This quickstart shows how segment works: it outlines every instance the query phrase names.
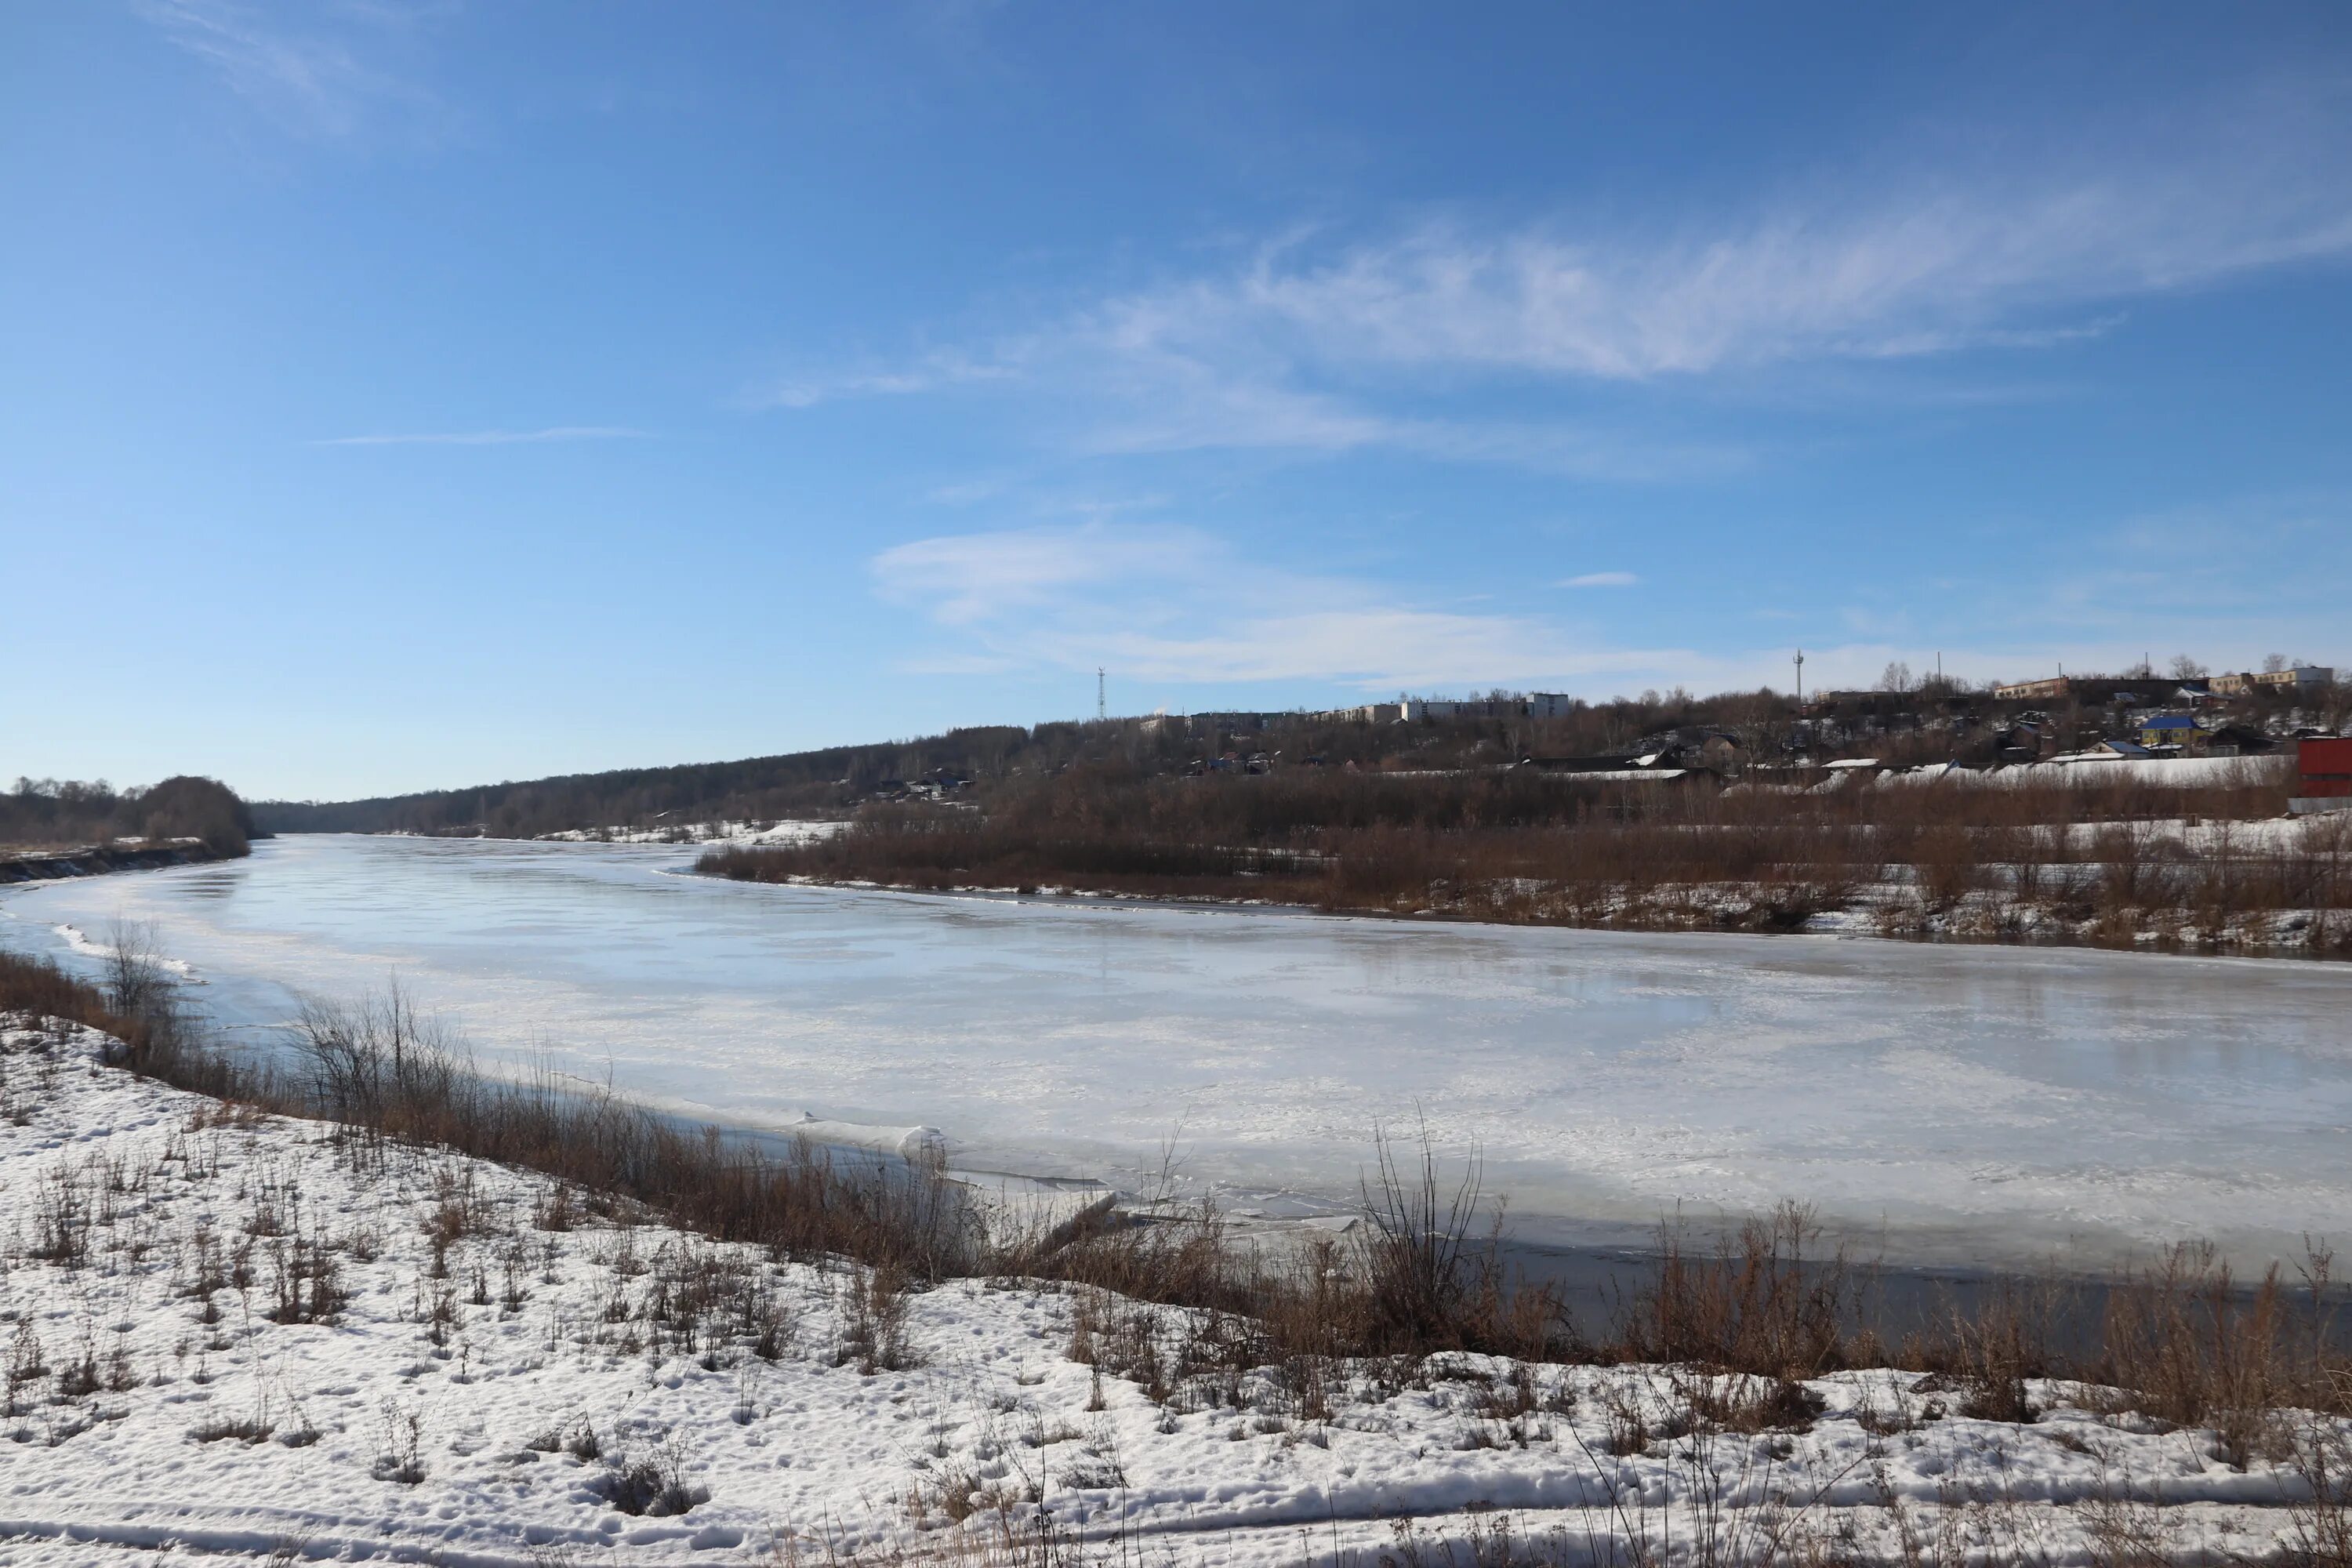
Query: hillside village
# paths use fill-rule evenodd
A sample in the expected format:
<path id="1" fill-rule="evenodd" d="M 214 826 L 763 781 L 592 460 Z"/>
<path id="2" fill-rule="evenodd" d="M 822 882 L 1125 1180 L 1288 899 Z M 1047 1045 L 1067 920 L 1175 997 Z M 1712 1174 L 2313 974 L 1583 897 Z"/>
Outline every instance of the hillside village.
<path id="1" fill-rule="evenodd" d="M 1496 691 L 1471 698 L 1413 697 L 1321 711 L 1214 711 L 1101 722 L 1129 727 L 1143 744 L 1126 748 L 1134 762 L 1155 752 L 1164 772 L 1181 756 L 1181 773 L 1264 774 L 1284 767 L 1417 773 L 1472 767 L 1517 767 L 1616 783 L 1698 782 L 1824 790 L 1882 775 L 2187 760 L 2212 762 L 2294 752 L 2301 742 L 2338 740 L 2351 714 L 2333 668 L 2276 660 L 2274 669 L 2220 674 L 2063 675 L 1976 687 L 1934 678 L 1914 683 L 1899 665 L 1874 689 L 1832 689 L 1798 700 L 1768 690 L 1695 700 L 1681 692 L 1597 705 L 1561 693 Z M 872 798 L 953 800 L 979 780 L 950 766 L 871 784 Z M 2322 786 L 2297 798 L 2352 798 L 2352 791 Z M 2210 782 L 2213 771 L 2181 769 L 2179 782 Z M 2326 749 L 2315 779 L 2341 771 Z"/>
<path id="2" fill-rule="evenodd" d="M 1813 789 L 1857 777 L 2054 773 L 2085 764 L 2133 763 L 2155 782 L 2205 783 L 2221 763 L 2275 757 L 2264 769 L 2291 769 L 2299 741 L 2339 737 L 2352 722 L 2352 687 L 2326 667 L 2280 659 L 2273 671 L 2210 676 L 2184 659 L 2166 677 L 2143 668 L 2116 677 L 2074 673 L 1980 686 L 1891 666 L 1875 688 L 1789 694 L 1766 689 L 1699 697 L 1680 689 L 1597 700 L 1552 692 L 1414 696 L 1332 710 L 1223 710 L 957 727 L 937 735 L 722 762 L 627 769 L 341 802 L 257 802 L 254 816 L 262 832 L 387 832 L 516 837 L 616 830 L 689 836 L 690 824 L 845 816 L 874 804 L 972 804 L 996 788 L 1104 765 L 1143 779 L 1317 773 L 1427 777 L 1523 771 L 1601 783 Z M 2199 763 L 2151 773 L 2148 764 Z"/>

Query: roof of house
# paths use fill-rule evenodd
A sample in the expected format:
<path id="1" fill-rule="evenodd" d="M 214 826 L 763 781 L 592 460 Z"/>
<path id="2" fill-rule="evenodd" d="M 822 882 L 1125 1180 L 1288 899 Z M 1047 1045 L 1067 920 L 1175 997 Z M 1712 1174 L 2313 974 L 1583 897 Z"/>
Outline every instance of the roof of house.
<path id="1" fill-rule="evenodd" d="M 2160 715 L 2143 721 L 2140 727 L 2144 730 L 2172 731 L 2193 730 L 2196 726 L 2194 720 L 2186 716 L 2171 715 Z"/>

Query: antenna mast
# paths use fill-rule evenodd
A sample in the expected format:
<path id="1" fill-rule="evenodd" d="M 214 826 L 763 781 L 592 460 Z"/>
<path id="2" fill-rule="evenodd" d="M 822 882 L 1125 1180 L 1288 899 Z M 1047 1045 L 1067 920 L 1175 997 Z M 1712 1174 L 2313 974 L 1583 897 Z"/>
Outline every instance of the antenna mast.
<path id="1" fill-rule="evenodd" d="M 1107 693 L 1105 670 L 1099 666 L 1097 671 L 1097 721 L 1107 720 Z"/>
<path id="2" fill-rule="evenodd" d="M 1802 668 L 1804 661 L 1804 657 L 1801 648 L 1795 652 L 1793 662 L 1795 667 L 1796 692 L 1796 700 L 1801 710 L 1802 702 Z"/>

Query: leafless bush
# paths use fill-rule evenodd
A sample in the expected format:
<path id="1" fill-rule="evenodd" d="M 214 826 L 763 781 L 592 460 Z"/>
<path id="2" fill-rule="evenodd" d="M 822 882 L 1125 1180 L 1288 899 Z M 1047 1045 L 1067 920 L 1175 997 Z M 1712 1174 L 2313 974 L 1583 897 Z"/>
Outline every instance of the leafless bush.
<path id="1" fill-rule="evenodd" d="M 2338 1426 L 2307 1426 L 2294 1440 L 2290 1462 L 2308 1494 L 2292 1508 L 2294 1532 L 2284 1556 L 2296 1568 L 2352 1568 L 2352 1440 Z"/>
<path id="2" fill-rule="evenodd" d="M 2341 1411 L 2352 1394 L 2352 1363 L 2333 1333 L 2338 1300 L 2330 1252 L 2317 1245 L 2306 1249 L 2300 1290 L 2291 1290 L 2275 1265 L 2248 1294 L 2209 1243 L 2185 1243 L 2168 1249 L 2154 1267 L 2136 1271 L 2110 1294 L 2096 1374 L 2101 1381 L 2128 1390 L 2148 1413 L 2175 1425 L 2213 1426 L 2225 1457 L 2242 1468 L 2257 1452 L 2278 1458 L 2289 1445 L 2274 1412 L 2284 1406 Z"/>
<path id="3" fill-rule="evenodd" d="M 908 1339 L 908 1305 L 902 1283 L 887 1266 L 853 1270 L 843 1279 L 841 1296 L 842 1332 L 835 1364 L 856 1363 L 860 1372 L 869 1376 L 883 1371 L 900 1371 L 916 1363 Z"/>
<path id="4" fill-rule="evenodd" d="M 1781 1380 L 1808 1378 L 1850 1363 L 1849 1321 L 1859 1312 L 1859 1282 L 1842 1249 L 1820 1260 L 1807 1256 L 1821 1232 L 1811 1209 L 1786 1200 L 1769 1215 L 1749 1217 L 1717 1252 L 1697 1251 L 1680 1226 L 1660 1226 L 1656 1280 L 1618 1321 L 1616 1352 L 1629 1360 L 1691 1363 Z"/>
<path id="5" fill-rule="evenodd" d="M 709 1496 L 707 1490 L 688 1484 L 683 1446 L 673 1437 L 665 1441 L 652 1457 L 634 1459 L 616 1454 L 608 1458 L 604 1472 L 590 1483 L 617 1511 L 634 1516 L 672 1517 L 685 1514 Z"/>
<path id="6" fill-rule="evenodd" d="M 334 1256 L 323 1240 L 296 1237 L 290 1242 L 277 1240 L 270 1247 L 273 1304 L 268 1316 L 278 1323 L 331 1322 L 341 1310 L 348 1299 Z"/>
<path id="7" fill-rule="evenodd" d="M 415 1487 L 425 1479 L 426 1470 L 423 1461 L 423 1416 L 420 1411 L 404 1407 L 396 1402 L 387 1402 L 383 1412 L 383 1445 L 372 1469 L 376 1479 Z"/>

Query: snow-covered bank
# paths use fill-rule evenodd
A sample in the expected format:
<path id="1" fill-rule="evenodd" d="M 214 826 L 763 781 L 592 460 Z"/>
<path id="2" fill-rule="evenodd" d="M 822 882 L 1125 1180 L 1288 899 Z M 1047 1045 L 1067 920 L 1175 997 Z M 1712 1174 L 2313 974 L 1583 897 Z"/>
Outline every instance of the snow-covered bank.
<path id="1" fill-rule="evenodd" d="M 164 841 L 122 840 L 60 848 L 0 849 L 0 884 L 90 877 L 123 870 L 158 869 L 222 859 L 199 838 L 186 837 Z"/>
<path id="2" fill-rule="evenodd" d="M 53 928 L 65 943 L 68 950 L 79 955 L 110 963 L 117 957 L 118 949 L 113 941 L 99 941 L 71 923 L 59 923 Z M 142 952 L 137 954 L 138 962 L 153 966 L 181 980 L 202 984 L 195 975 L 194 966 L 185 961 L 161 954 Z M 134 947 L 142 933 L 130 933 Z"/>
<path id="3" fill-rule="evenodd" d="M 969 1281 L 894 1297 L 844 1264 L 796 1264 L 590 1210 L 545 1179 L 440 1152 L 336 1139 L 330 1125 L 251 1117 L 105 1067 L 105 1039 L 70 1026 L 0 1032 L 0 1308 L 8 1315 L 6 1415 L 0 1426 L 0 1560 L 84 1563 L 111 1546 L 457 1563 L 762 1561 L 795 1533 L 866 1548 L 937 1546 L 965 1531 L 1047 1529 L 1085 1553 L 1167 1563 L 1299 1563 L 1391 1545 L 1400 1519 L 1424 1535 L 1496 1528 L 1570 1551 L 1633 1536 L 1673 1555 L 1798 1539 L 1888 1562 L 1947 1530 L 2054 1563 L 2083 1561 L 2122 1531 L 2256 1557 L 2292 1533 L 2308 1485 L 2273 1453 L 2230 1465 L 2213 1434 L 2109 1414 L 2078 1390 L 2034 1385 L 2042 1418 L 2022 1426 L 1961 1415 L 1958 1396 L 1904 1373 L 1846 1373 L 1808 1384 L 1821 1412 L 1752 1433 L 1691 1425 L 1691 1398 L 1722 1386 L 1664 1367 L 1538 1368 L 1479 1357 L 1188 1378 L 1180 1366 L 1158 1391 L 1071 1359 L 1076 1349 L 1176 1340 L 1180 1315 L 1014 1281 Z"/>
<path id="4" fill-rule="evenodd" d="M 845 830 L 850 823 L 835 819 L 786 819 L 771 822 L 730 820 L 670 824 L 656 827 L 604 826 L 589 829 L 567 829 L 536 836 L 539 842 L 758 847 L 790 846 L 815 841 Z"/>
<path id="5" fill-rule="evenodd" d="M 1529 873 L 1437 878 L 1410 896 L 1351 899 L 1324 882 L 1239 878 L 1169 891 L 1117 882 L 1063 885 L 1047 877 L 1013 885 L 832 863 L 724 853 L 734 848 L 793 847 L 795 840 L 711 840 L 723 851 L 698 863 L 697 870 L 735 880 L 852 889 L 1229 909 L 1288 908 L 1354 918 L 1671 932 L 1804 933 L 2097 946 L 2157 952 L 2352 959 L 2352 925 L 2341 896 L 2352 874 L 2352 814 L 2244 819 L 2191 816 L 2019 826 L 1927 842 L 1874 824 L 1847 825 L 1822 842 L 1786 844 L 1780 859 L 1741 875 L 1616 876 L 1562 880 Z M 1676 847 L 1716 845 L 1726 867 L 1745 858 L 1747 827 L 1687 823 L 1661 829 Z"/>

